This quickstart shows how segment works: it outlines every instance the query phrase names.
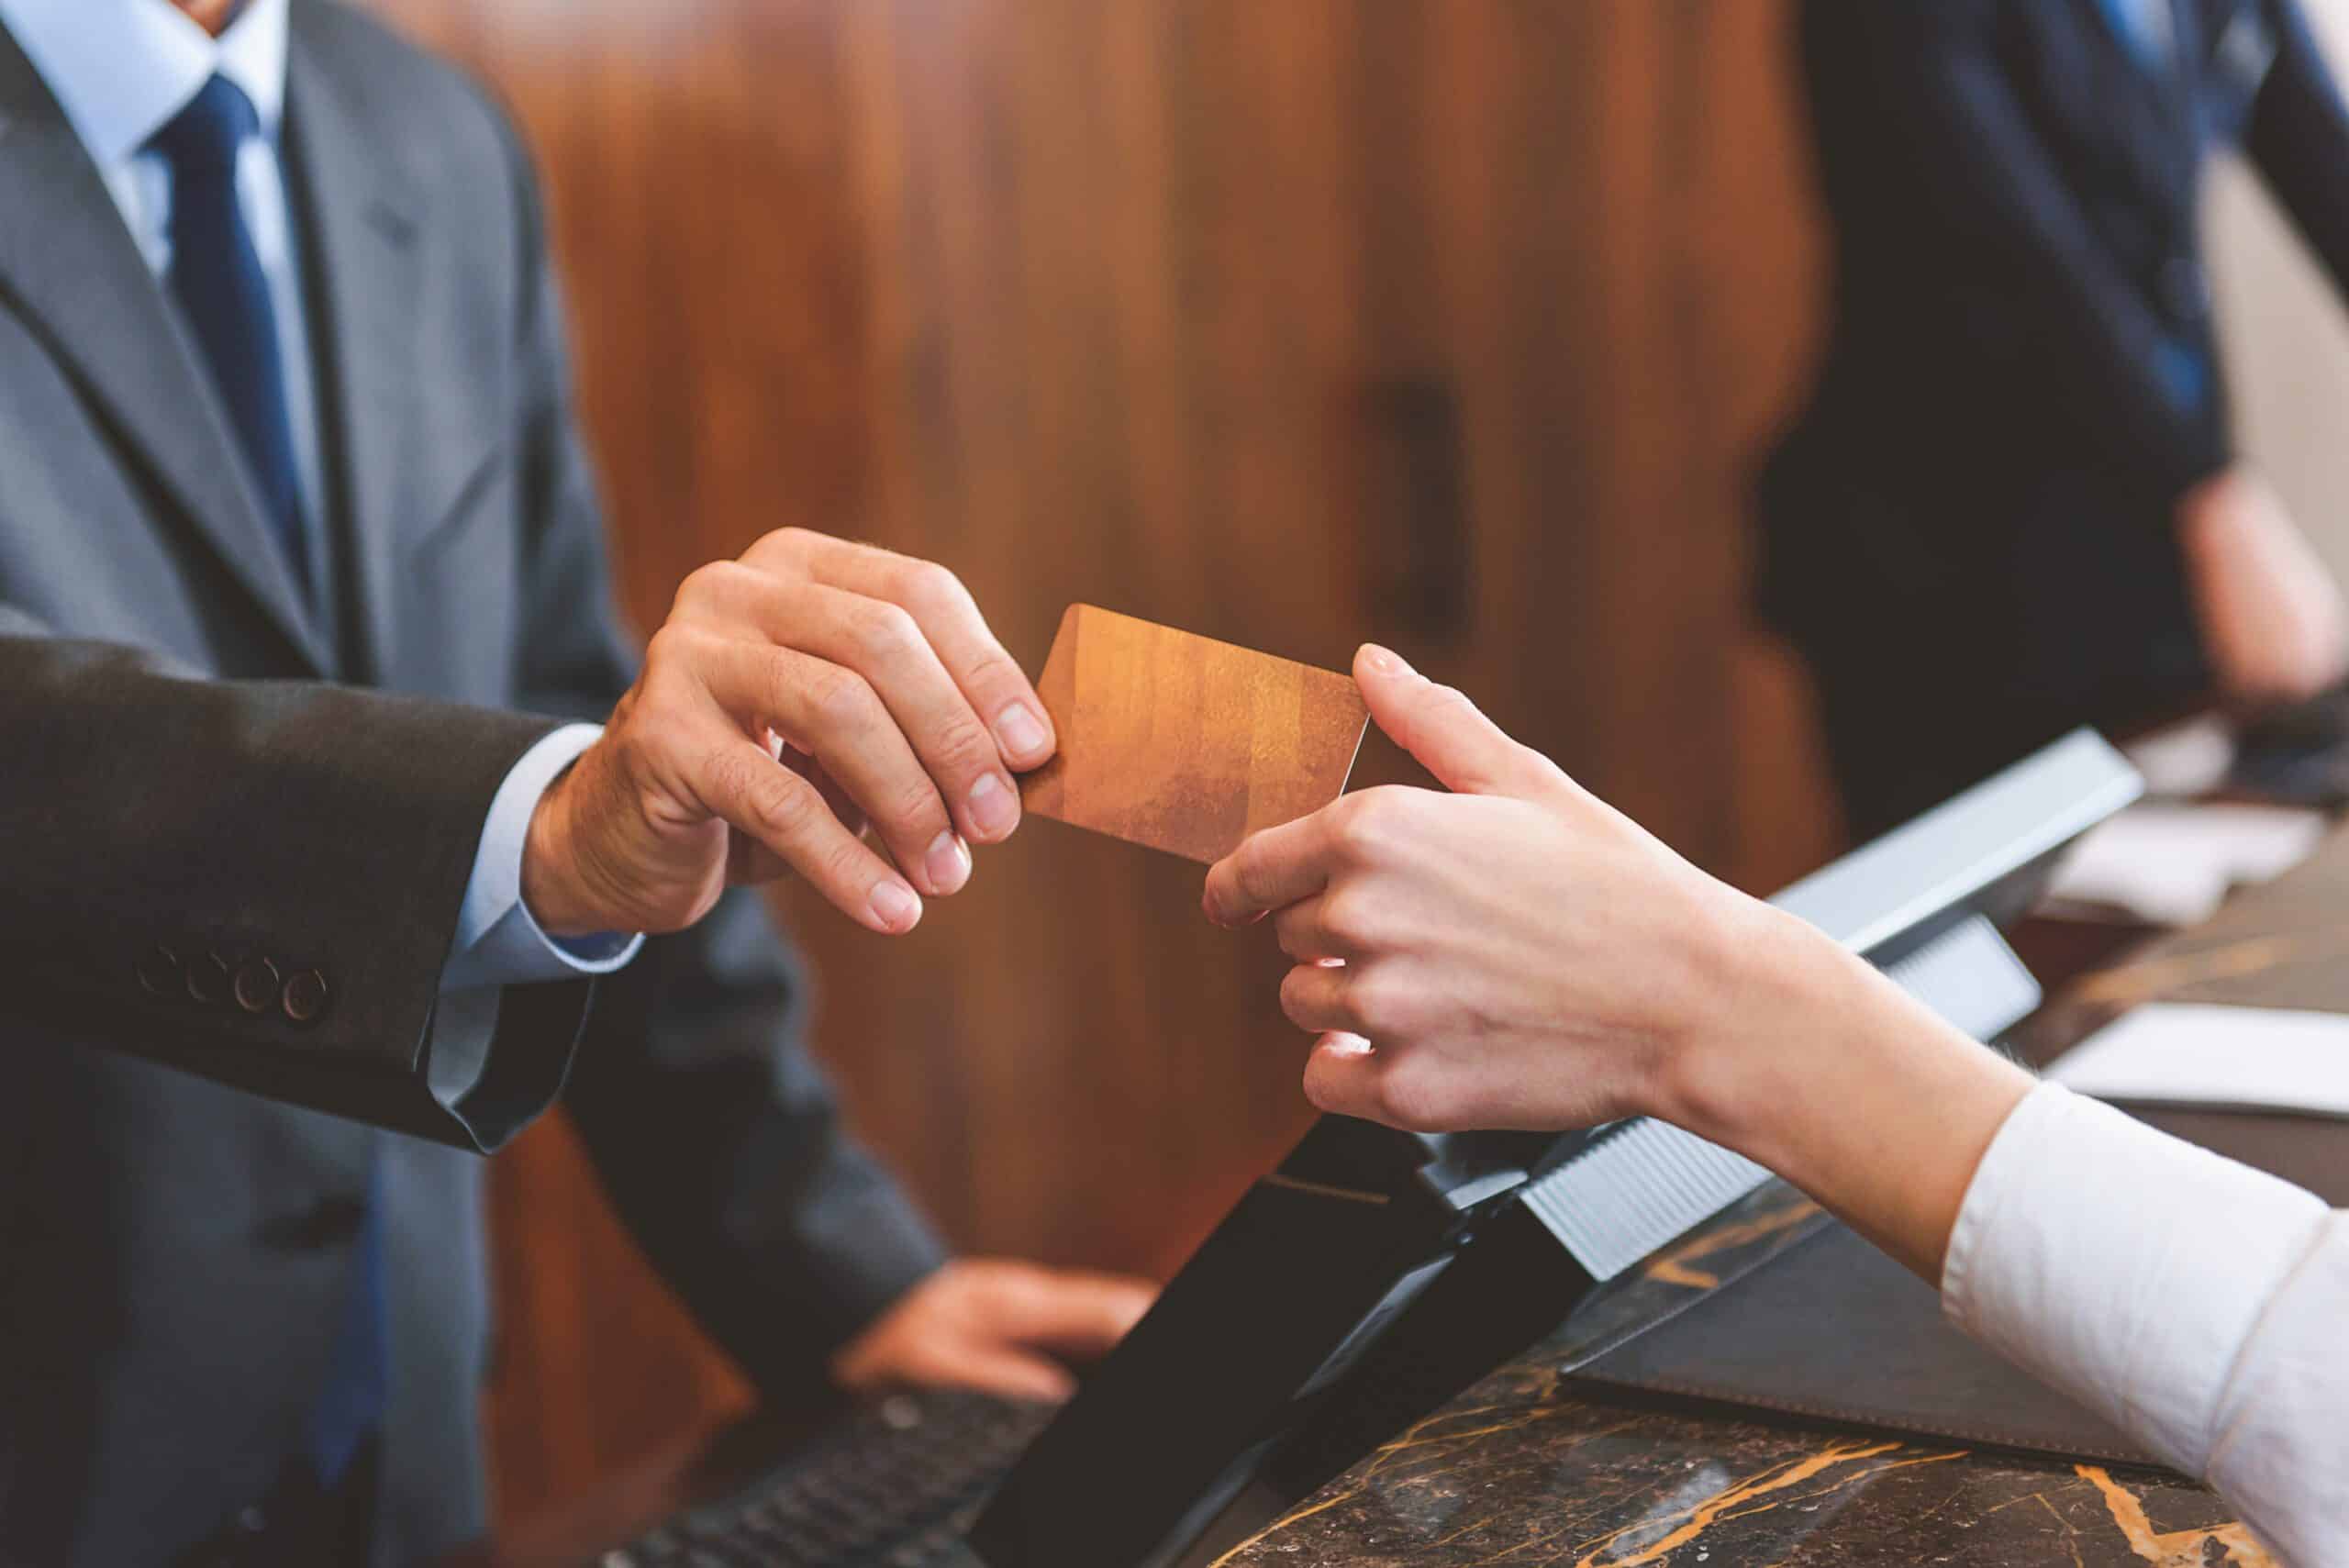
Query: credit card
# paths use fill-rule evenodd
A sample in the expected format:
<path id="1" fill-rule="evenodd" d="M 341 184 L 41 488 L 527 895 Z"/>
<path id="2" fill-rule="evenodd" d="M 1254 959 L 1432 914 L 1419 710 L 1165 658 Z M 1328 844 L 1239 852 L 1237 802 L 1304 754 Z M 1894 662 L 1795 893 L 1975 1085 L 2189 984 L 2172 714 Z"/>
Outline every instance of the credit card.
<path id="1" fill-rule="evenodd" d="M 1059 751 L 1052 761 L 1022 780 L 1024 806 L 1033 813 L 1208 864 L 1222 857 L 1255 830 L 1305 816 L 1334 801 L 1342 791 L 1364 733 L 1368 712 L 1351 677 L 1079 603 L 1065 613 L 1037 688 L 1058 730 Z"/>

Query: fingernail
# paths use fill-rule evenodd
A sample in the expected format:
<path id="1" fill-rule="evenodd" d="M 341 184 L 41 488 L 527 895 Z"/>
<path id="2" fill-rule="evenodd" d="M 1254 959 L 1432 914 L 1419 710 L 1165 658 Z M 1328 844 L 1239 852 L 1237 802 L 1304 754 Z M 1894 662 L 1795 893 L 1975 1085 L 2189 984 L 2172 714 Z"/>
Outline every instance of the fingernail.
<path id="1" fill-rule="evenodd" d="M 1019 819 L 1019 806 L 1013 793 L 998 775 L 987 773 L 973 785 L 968 796 L 968 807 L 974 828 L 985 839 L 994 840 L 1010 832 Z"/>
<path id="2" fill-rule="evenodd" d="M 918 922 L 921 913 L 921 902 L 910 888 L 897 882 L 885 880 L 874 884 L 869 895 L 870 907 L 884 928 L 895 933 L 908 930 Z"/>
<path id="3" fill-rule="evenodd" d="M 1015 704 L 1006 706 L 998 715 L 995 724 L 995 732 L 1000 745 L 1010 759 L 1019 761 L 1038 758 L 1050 745 L 1049 736 L 1041 720 L 1024 704 Z"/>
<path id="4" fill-rule="evenodd" d="M 934 893 L 947 895 L 958 891 L 968 879 L 972 865 L 970 852 L 962 839 L 951 830 L 940 832 L 925 853 L 925 869 Z"/>
<path id="5" fill-rule="evenodd" d="M 1413 673 L 1410 665 L 1390 651 L 1376 644 L 1365 644 L 1364 651 L 1364 661 L 1372 670 L 1382 674 L 1408 674 Z"/>

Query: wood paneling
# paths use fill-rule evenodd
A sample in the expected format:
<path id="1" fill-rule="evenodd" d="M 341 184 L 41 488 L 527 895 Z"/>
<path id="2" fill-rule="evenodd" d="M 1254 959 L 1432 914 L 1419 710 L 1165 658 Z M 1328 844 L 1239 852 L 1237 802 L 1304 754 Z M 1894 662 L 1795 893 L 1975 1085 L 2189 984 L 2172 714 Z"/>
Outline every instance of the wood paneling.
<path id="1" fill-rule="evenodd" d="M 1744 633 L 1740 493 L 1751 449 L 1801 373 L 1817 250 L 1794 141 L 1780 0 L 377 0 L 503 90 L 544 162 L 577 332 L 584 414 L 604 459 L 629 607 L 651 623 L 688 569 L 787 522 L 859 534 L 952 564 L 1033 669 L 1064 606 L 1081 599 L 1336 668 L 1374 634 L 1451 680 L 1704 864 L 1773 877 L 1827 839 L 1785 720 L 1750 716 L 1742 692 L 1789 716 L 1799 703 Z M 1269 942 L 1212 930 L 1197 915 L 1197 869 L 1040 822 L 982 859 L 973 886 L 893 944 L 789 900 L 827 980 L 819 1038 L 863 1122 L 961 1243 L 1164 1273 L 1307 1118 Z M 494 1412 L 503 1498 L 528 1507 L 740 1396 L 602 1215 L 559 1125 L 507 1156 L 497 1189 L 507 1331 Z"/>

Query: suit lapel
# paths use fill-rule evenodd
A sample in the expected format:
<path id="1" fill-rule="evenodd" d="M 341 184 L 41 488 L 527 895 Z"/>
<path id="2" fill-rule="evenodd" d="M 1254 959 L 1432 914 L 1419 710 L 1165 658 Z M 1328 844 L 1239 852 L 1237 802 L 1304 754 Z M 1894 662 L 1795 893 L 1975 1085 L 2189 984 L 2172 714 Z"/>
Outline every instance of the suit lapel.
<path id="1" fill-rule="evenodd" d="M 223 409 L 194 348 L 70 123 L 15 41 L 0 28 L 0 212 L 13 216 L 0 225 L 0 285 L 105 415 L 118 436 L 316 675 L 330 668 L 284 555 L 272 537 Z"/>
<path id="2" fill-rule="evenodd" d="M 342 78 L 331 56 L 313 44 L 304 25 L 310 7 L 295 6 L 285 137 L 293 194 L 309 239 L 306 271 L 328 422 L 337 435 L 346 503 L 341 545 L 351 564 L 367 642 L 367 666 L 379 680 L 388 676 L 395 653 L 399 544 L 429 517 L 449 454 L 478 444 L 476 433 L 433 430 L 434 404 L 423 390 L 417 351 L 426 208 L 417 185 L 368 128 L 360 102 L 364 84 Z"/>

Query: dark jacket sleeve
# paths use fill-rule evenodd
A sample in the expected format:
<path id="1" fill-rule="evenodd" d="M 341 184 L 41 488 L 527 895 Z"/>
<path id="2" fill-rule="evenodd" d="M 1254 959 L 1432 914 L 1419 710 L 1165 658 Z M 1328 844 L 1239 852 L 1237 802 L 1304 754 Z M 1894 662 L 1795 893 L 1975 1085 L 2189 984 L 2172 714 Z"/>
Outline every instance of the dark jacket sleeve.
<path id="1" fill-rule="evenodd" d="M 600 982 L 566 1100 L 608 1195 L 641 1245 L 703 1323 L 771 1397 L 789 1397 L 819 1385 L 829 1354 L 942 1261 L 943 1248 L 893 1177 L 845 1129 L 833 1092 L 801 1038 L 805 982 L 753 894 L 734 892 L 694 930 L 651 940 L 629 968 Z M 601 718 L 630 679 L 637 652 L 615 618 L 596 484 L 572 414 L 560 299 L 546 261 L 533 183 L 518 145 L 510 150 L 530 257 L 529 382 L 536 390 L 526 432 L 531 528 L 525 578 L 534 596 L 519 651 L 518 691 L 530 710 Z"/>
<path id="2" fill-rule="evenodd" d="M 503 774 L 551 722 L 313 683 L 201 680 L 121 646 L 57 639 L 30 618 L 0 605 L 0 728 L 10 754 L 0 774 L 0 951 L 8 954 L 0 1010 L 41 1024 L 41 1035 L 136 1053 L 264 1095 L 469 1147 L 494 1148 L 555 1095 L 585 1005 L 585 985 L 540 986 L 445 997 L 438 990 L 482 826 Z"/>
<path id="3" fill-rule="evenodd" d="M 2245 145 L 2249 155 L 2331 275 L 2339 293 L 2349 301 L 2349 114 L 2338 84 L 2296 0 L 2272 0 L 2268 7 L 2274 57 L 2254 104 Z"/>
<path id="4" fill-rule="evenodd" d="M 2175 395 L 2164 367 L 2169 345 L 2162 321 L 2095 230 L 2053 151 L 2028 116 L 1998 53 L 2000 7 L 1990 0 L 1933 0 L 1929 4 L 1884 4 L 1879 0 L 1815 0 L 1814 19 L 1854 29 L 1868 61 L 1876 123 L 1922 178 L 1932 181 L 1941 221 L 1964 228 L 1977 250 L 2003 257 L 2017 320 L 2045 350 L 2034 359 L 2062 385 L 2065 405 L 2084 439 L 2175 497 L 2226 465 L 2231 454 L 2222 420 Z"/>

